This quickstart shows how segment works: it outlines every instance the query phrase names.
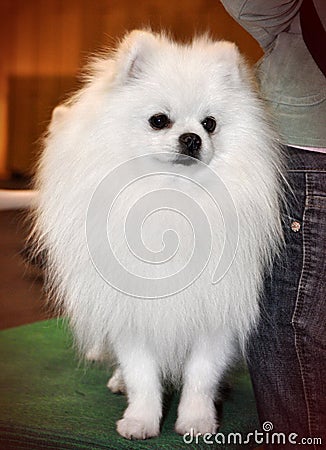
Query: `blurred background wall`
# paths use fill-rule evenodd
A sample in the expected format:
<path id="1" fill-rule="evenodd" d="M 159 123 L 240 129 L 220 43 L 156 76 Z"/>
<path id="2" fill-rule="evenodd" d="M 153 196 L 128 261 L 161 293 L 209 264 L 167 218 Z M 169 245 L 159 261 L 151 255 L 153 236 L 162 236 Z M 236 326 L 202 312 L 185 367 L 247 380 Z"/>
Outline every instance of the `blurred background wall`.
<path id="1" fill-rule="evenodd" d="M 0 0 L 0 177 L 4 179 L 13 176 L 29 176 L 32 172 L 40 147 L 40 139 L 49 121 L 53 107 L 65 99 L 69 93 L 78 87 L 78 71 L 87 60 L 87 55 L 112 44 L 128 30 L 145 26 L 151 26 L 153 30 L 168 29 L 176 39 L 187 40 L 195 33 L 209 31 L 214 38 L 235 41 L 252 64 L 263 54 L 255 41 L 230 18 L 218 0 L 176 0 L 172 1 L 138 0 Z"/>

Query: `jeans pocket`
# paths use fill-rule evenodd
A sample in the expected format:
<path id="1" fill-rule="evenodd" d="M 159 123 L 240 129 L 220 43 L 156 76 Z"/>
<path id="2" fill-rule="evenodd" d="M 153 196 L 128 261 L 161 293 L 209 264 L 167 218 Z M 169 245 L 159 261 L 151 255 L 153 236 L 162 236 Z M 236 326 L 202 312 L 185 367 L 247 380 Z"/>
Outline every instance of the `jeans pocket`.
<path id="1" fill-rule="evenodd" d="M 321 172 L 306 173 L 306 195 L 305 208 L 303 216 L 302 230 L 303 240 L 303 259 L 302 270 L 298 288 L 296 305 L 292 321 L 296 330 L 314 341 L 319 345 L 326 348 L 326 334 L 325 329 L 326 307 L 326 285 L 325 281 L 326 275 L 326 197 L 325 189 L 326 183 L 326 174 Z"/>

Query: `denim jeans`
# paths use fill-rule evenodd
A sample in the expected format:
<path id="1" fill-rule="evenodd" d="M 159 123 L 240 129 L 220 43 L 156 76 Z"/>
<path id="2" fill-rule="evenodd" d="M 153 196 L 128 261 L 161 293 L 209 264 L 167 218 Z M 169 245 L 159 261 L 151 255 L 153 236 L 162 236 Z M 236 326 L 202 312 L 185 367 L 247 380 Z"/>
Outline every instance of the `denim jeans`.
<path id="1" fill-rule="evenodd" d="M 285 246 L 281 255 L 277 258 L 271 274 L 266 277 L 264 293 L 261 306 L 261 319 L 257 330 L 250 339 L 248 353 L 248 364 L 252 379 L 261 423 L 268 421 L 273 423 L 273 433 L 296 433 L 298 444 L 302 437 L 321 437 L 323 445 L 307 445 L 308 448 L 326 448 L 326 275 L 326 155 L 289 147 L 285 150 L 288 158 L 288 181 L 294 192 L 288 192 L 288 207 L 284 220 Z M 299 448 L 295 445 L 286 443 L 281 445 L 269 444 L 264 448 Z"/>

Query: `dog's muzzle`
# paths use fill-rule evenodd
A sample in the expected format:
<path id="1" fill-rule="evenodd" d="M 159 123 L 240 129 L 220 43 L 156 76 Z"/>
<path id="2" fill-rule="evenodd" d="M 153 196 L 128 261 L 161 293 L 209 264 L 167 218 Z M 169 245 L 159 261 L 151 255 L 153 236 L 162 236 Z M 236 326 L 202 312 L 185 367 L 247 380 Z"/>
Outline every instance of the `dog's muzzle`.
<path id="1" fill-rule="evenodd" d="M 202 143 L 200 136 L 194 133 L 185 133 L 179 136 L 179 141 L 181 149 L 180 153 L 194 158 L 199 159 L 200 150 Z"/>

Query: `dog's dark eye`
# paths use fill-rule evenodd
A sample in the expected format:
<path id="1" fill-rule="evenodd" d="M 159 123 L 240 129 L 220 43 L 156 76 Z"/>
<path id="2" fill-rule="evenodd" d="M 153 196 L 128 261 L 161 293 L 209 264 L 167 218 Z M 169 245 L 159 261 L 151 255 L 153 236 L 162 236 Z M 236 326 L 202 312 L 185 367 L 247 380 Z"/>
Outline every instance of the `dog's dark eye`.
<path id="1" fill-rule="evenodd" d="M 205 130 L 210 133 L 213 133 L 216 127 L 216 121 L 214 117 L 208 116 L 210 117 L 206 117 L 201 123 Z"/>
<path id="2" fill-rule="evenodd" d="M 160 130 L 169 126 L 171 122 L 167 115 L 163 114 L 156 114 L 151 117 L 150 117 L 149 121 L 150 125 L 153 129 Z"/>

